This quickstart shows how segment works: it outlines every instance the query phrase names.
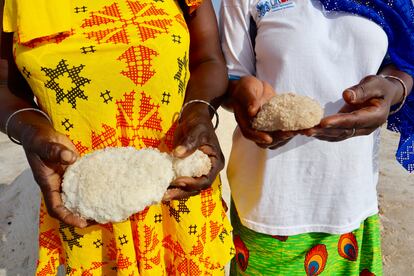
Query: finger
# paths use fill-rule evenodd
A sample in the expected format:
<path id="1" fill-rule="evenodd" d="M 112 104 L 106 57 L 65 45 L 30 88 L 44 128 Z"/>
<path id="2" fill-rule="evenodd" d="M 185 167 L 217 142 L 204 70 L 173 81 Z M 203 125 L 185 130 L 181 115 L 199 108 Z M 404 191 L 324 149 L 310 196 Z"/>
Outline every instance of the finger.
<path id="1" fill-rule="evenodd" d="M 366 107 L 349 113 L 345 113 L 337 114 L 323 118 L 320 123 L 320 126 L 324 128 L 340 128 L 344 129 L 355 128 L 365 128 L 378 127 L 382 125 L 386 120 L 388 112 L 388 108 L 383 104 L 383 100 L 377 99 L 371 99 L 370 102 L 372 105 Z"/>
<path id="2" fill-rule="evenodd" d="M 350 129 L 331 129 L 315 128 L 311 130 L 312 135 L 311 136 L 317 139 L 322 140 L 333 142 L 338 141 L 340 141 L 351 138 L 351 137 L 367 135 L 371 134 L 377 128 L 372 128 Z"/>
<path id="3" fill-rule="evenodd" d="M 174 188 L 178 188 L 187 191 L 200 191 L 209 187 L 211 182 L 207 176 L 203 176 L 199 177 L 179 177 L 175 179 L 171 182 L 170 187 Z"/>
<path id="4" fill-rule="evenodd" d="M 50 215 L 55 218 L 67 224 L 80 228 L 84 228 L 88 225 L 87 221 L 83 218 L 74 214 L 67 209 L 64 205 L 61 196 L 60 191 L 54 190 L 43 190 L 46 206 Z"/>
<path id="5" fill-rule="evenodd" d="M 272 142 L 272 138 L 268 133 L 256 130 L 251 127 L 251 123 L 249 118 L 238 108 L 240 107 L 235 107 L 234 112 L 235 110 L 235 114 L 236 120 L 241 131 L 244 137 L 257 143 L 268 144 Z"/>
<path id="6" fill-rule="evenodd" d="M 163 202 L 167 202 L 172 200 L 176 200 L 183 199 L 193 196 L 194 196 L 200 193 L 200 191 L 186 191 L 176 188 L 170 188 L 172 189 L 168 189 L 165 193 L 162 200 Z"/>
<path id="7" fill-rule="evenodd" d="M 285 140 L 278 143 L 269 147 L 269 149 L 274 150 L 283 146 L 287 144 L 291 139 L 292 138 Z"/>
<path id="8" fill-rule="evenodd" d="M 38 153 L 41 159 L 53 163 L 59 163 L 63 165 L 68 165 L 72 164 L 76 161 L 77 157 L 77 154 L 63 145 L 58 143 L 50 142 L 44 145 L 39 149 Z"/>
<path id="9" fill-rule="evenodd" d="M 285 140 L 293 137 L 300 133 L 300 131 L 286 131 L 278 130 L 270 133 L 271 137 L 272 135 L 273 140 Z"/>
<path id="10" fill-rule="evenodd" d="M 263 93 L 263 82 L 257 79 L 252 77 L 253 78 L 246 78 L 241 82 L 243 82 L 238 89 L 243 89 L 243 91 L 236 91 L 236 101 L 247 111 L 248 115 L 252 117 L 256 115 L 261 106 L 260 98 Z"/>
<path id="11" fill-rule="evenodd" d="M 273 141 L 269 144 L 256 143 L 259 147 L 264 148 L 268 148 L 273 150 L 286 144 L 295 136 L 301 132 L 298 131 L 276 131 L 271 133 Z"/>
<path id="12" fill-rule="evenodd" d="M 205 127 L 195 126 L 190 132 L 189 130 L 187 135 L 182 135 L 180 140 L 177 144 L 173 151 L 173 155 L 176 157 L 183 158 L 188 156 L 192 154 L 196 149 L 200 147 L 200 145 L 207 142 L 208 141 L 206 133 L 208 131 Z"/>
<path id="13" fill-rule="evenodd" d="M 210 178 L 215 179 L 215 178 L 220 171 L 224 168 L 224 164 L 225 160 L 224 156 L 220 149 L 218 149 L 210 145 L 204 145 L 199 148 L 199 150 L 200 150 L 206 154 L 210 159 L 211 163 L 211 167 L 210 171 L 207 176 Z"/>
<path id="14" fill-rule="evenodd" d="M 343 97 L 346 102 L 352 104 L 361 104 L 373 98 L 384 98 L 384 89 L 380 89 L 383 84 L 383 79 L 378 76 L 369 76 L 364 78 L 360 83 L 347 89 L 343 93 Z"/>

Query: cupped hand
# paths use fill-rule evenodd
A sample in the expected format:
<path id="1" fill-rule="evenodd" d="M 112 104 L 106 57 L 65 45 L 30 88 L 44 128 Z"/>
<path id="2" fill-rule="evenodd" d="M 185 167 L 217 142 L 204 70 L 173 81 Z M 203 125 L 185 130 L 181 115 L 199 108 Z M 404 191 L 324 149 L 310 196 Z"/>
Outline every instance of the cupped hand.
<path id="1" fill-rule="evenodd" d="M 88 223 L 86 220 L 72 213 L 64 205 L 61 196 L 61 188 L 62 178 L 67 166 L 74 163 L 77 159 L 78 155 L 75 147 L 67 137 L 57 132 L 49 126 L 33 126 L 28 128 L 23 135 L 21 141 L 34 177 L 42 192 L 48 212 L 51 216 L 67 224 L 82 228 L 86 227 Z"/>
<path id="2" fill-rule="evenodd" d="M 185 198 L 199 194 L 201 191 L 210 187 L 216 178 L 218 174 L 224 167 L 224 156 L 221 150 L 218 139 L 210 119 L 208 110 L 208 106 L 200 103 L 195 103 L 187 107 L 183 113 L 174 135 L 174 145 L 173 156 L 180 158 L 184 158 L 188 156 L 198 149 L 208 155 L 211 161 L 211 169 L 209 173 L 200 177 L 178 177 L 172 182 L 163 199 L 165 201 Z"/>
<path id="3" fill-rule="evenodd" d="M 297 131 L 283 131 L 279 130 L 277 131 L 271 132 L 267 132 L 267 134 L 271 137 L 272 141 L 268 143 L 262 143 L 256 142 L 257 145 L 262 148 L 265 148 L 273 150 L 283 146 L 287 144 L 292 138 L 301 133 Z"/>
<path id="4" fill-rule="evenodd" d="M 344 140 L 356 136 L 369 135 L 379 127 L 386 122 L 392 103 L 402 96 L 398 92 L 402 89 L 397 84 L 380 76 L 368 76 L 358 84 L 347 89 L 343 93 L 343 97 L 345 104 L 336 114 L 323 118 L 318 126 L 307 130 L 301 131 L 302 134 L 322 140 L 335 142 Z"/>
<path id="5" fill-rule="evenodd" d="M 272 87 L 266 82 L 258 79 L 252 76 L 241 77 L 241 80 L 234 81 L 231 85 L 231 101 L 236 120 L 241 131 L 244 137 L 256 143 L 260 147 L 264 148 L 275 149 L 286 144 L 293 137 L 298 134 L 298 132 L 284 131 L 266 132 L 257 130 L 252 127 L 252 121 L 259 111 L 262 105 L 270 100 L 276 93 Z"/>

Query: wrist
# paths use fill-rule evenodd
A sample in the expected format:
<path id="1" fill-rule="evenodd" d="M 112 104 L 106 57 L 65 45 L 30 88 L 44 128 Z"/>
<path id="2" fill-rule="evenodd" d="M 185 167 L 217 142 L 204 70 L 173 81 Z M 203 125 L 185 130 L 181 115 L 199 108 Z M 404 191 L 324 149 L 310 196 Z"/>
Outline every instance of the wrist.
<path id="1" fill-rule="evenodd" d="M 51 121 L 47 114 L 40 110 L 33 108 L 24 108 L 14 112 L 8 117 L 5 128 L 5 133 L 9 136 L 10 140 L 18 144 L 22 144 L 23 139 L 24 140 L 28 141 L 27 137 L 32 137 L 34 133 L 38 132 L 40 129 L 47 130 L 53 130 L 52 122 Z"/>
<path id="2" fill-rule="evenodd" d="M 187 102 L 182 106 L 179 116 L 178 121 L 180 122 L 185 118 L 197 118 L 201 120 L 205 119 L 211 122 L 211 119 L 214 115 L 216 118 L 214 128 L 215 130 L 218 126 L 219 122 L 219 117 L 217 111 L 213 105 L 206 101 L 198 99 L 194 99 Z"/>
<path id="3" fill-rule="evenodd" d="M 380 75 L 380 76 L 389 81 L 395 84 L 395 88 L 391 103 L 391 106 L 397 106 L 394 108 L 392 107 L 390 113 L 389 111 L 389 115 L 391 115 L 397 113 L 403 106 L 404 105 L 407 98 L 409 92 L 406 84 L 403 79 L 393 75 Z M 399 91 L 403 91 L 401 95 Z"/>
<path id="4" fill-rule="evenodd" d="M 405 95 L 403 86 L 401 84 L 398 80 L 387 77 L 386 77 L 389 82 L 394 83 L 392 84 L 396 87 L 395 88 L 391 102 L 392 105 L 396 105 L 400 103 L 404 100 Z"/>
<path id="5" fill-rule="evenodd" d="M 236 103 L 240 93 L 241 92 L 245 90 L 245 87 L 248 87 L 250 83 L 252 83 L 256 81 L 258 81 L 258 79 L 253 76 L 243 76 L 238 79 L 236 79 L 230 80 L 228 89 L 227 98 L 227 102 L 230 107 L 233 108 L 233 105 Z"/>

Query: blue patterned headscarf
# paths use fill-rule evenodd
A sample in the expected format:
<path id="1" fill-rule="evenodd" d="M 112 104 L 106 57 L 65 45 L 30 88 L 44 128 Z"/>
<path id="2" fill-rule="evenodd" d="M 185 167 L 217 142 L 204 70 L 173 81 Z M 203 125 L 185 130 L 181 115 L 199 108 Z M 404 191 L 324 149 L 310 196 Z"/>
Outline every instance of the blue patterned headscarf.
<path id="1" fill-rule="evenodd" d="M 338 11 L 356 14 L 370 19 L 380 25 L 387 34 L 389 42 L 388 55 L 391 63 L 401 70 L 409 74 L 414 78 L 414 8 L 411 0 L 328 0 L 320 0 L 324 7 L 328 11 Z M 397 160 L 410 172 L 414 172 L 414 90 L 409 96 L 403 108 L 398 112 L 388 118 L 388 129 L 401 133 L 399 146 L 396 155 Z"/>

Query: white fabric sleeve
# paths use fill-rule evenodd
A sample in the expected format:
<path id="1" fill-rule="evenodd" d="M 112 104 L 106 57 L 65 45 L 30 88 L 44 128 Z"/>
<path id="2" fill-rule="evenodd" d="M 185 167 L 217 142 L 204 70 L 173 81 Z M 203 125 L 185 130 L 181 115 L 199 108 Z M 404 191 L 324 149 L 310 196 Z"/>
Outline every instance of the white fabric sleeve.
<path id="1" fill-rule="evenodd" d="M 249 11 L 250 1 L 246 0 L 223 0 L 222 2 L 220 16 L 220 33 L 223 52 L 226 60 L 230 79 L 248 75 L 255 75 L 255 55 L 253 45 L 250 36 L 249 31 L 251 16 Z"/>

